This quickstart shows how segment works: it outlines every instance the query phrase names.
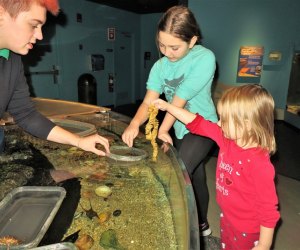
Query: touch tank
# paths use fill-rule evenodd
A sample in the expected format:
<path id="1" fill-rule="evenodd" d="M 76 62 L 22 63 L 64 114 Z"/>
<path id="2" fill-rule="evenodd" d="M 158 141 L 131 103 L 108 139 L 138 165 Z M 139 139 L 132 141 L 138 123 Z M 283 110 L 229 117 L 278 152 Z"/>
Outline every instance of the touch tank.
<path id="1" fill-rule="evenodd" d="M 178 157 L 176 150 L 170 144 L 167 153 L 159 149 L 157 161 L 151 160 L 152 146 L 142 133 L 135 139 L 133 149 L 128 148 L 121 140 L 121 135 L 131 120 L 125 116 L 105 109 L 92 112 L 72 113 L 72 116 L 56 117 L 54 121 L 59 120 L 59 125 L 64 126 L 63 120 L 67 117 L 66 128 L 79 134 L 83 124 L 89 124 L 88 129 L 109 139 L 113 157 L 99 157 L 92 153 L 83 151 L 75 147 L 44 141 L 33 137 L 21 131 L 14 125 L 5 126 L 8 140 L 6 150 L 1 157 L 2 168 L 0 187 L 0 196 L 1 200 L 11 189 L 17 186 L 34 185 L 46 185 L 71 186 L 67 191 L 66 203 L 61 209 L 49 229 L 45 238 L 40 245 L 52 244 L 62 242 L 72 242 L 82 249 L 116 249 L 200 249 L 197 212 L 191 183 L 183 163 Z M 74 188 L 72 181 L 77 180 L 79 184 L 79 189 Z M 18 154 L 15 148 L 21 147 Z M 77 199 L 74 198 L 77 189 Z"/>

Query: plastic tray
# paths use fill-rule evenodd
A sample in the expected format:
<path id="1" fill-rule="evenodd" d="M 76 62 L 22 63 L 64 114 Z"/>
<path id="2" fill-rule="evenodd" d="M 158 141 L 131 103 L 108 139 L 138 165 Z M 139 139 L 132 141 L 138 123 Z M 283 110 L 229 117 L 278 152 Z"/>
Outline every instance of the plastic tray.
<path id="1" fill-rule="evenodd" d="M 34 248 L 30 249 L 32 250 L 78 250 L 78 249 L 73 243 L 69 243 L 68 242 L 64 243 L 60 243 L 48 245 Z"/>
<path id="2" fill-rule="evenodd" d="M 139 161 L 146 158 L 148 155 L 146 151 L 144 150 L 132 147 L 122 146 L 111 146 L 110 149 L 110 153 L 107 157 L 114 160 L 119 161 L 130 162 Z"/>
<path id="3" fill-rule="evenodd" d="M 47 187 L 27 186 L 25 187 L 20 187 L 13 190 L 0 202 L 0 238 L 10 236 L 20 240 L 20 244 L 16 246 L 10 245 L 8 249 L 29 249 L 37 246 L 44 236 L 59 208 L 66 194 L 65 188 L 59 187 Z M 0 245 L 0 249 L 7 249 L 7 245 Z"/>
<path id="4" fill-rule="evenodd" d="M 97 133 L 95 125 L 89 123 L 81 122 L 73 120 L 63 119 L 49 119 L 57 125 L 71 132 L 83 137 L 86 136 L 93 134 Z"/>

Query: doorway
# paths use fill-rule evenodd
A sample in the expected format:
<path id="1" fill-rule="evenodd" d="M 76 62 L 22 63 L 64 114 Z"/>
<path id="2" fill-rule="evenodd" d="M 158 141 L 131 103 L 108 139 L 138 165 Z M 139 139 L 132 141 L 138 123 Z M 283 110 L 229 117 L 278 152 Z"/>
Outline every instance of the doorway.
<path id="1" fill-rule="evenodd" d="M 114 107 L 135 102 L 134 83 L 134 67 L 133 69 L 134 62 L 133 37 L 132 33 L 128 32 L 121 31 L 117 31 L 116 34 L 114 59 L 115 63 L 115 75 L 114 77 L 115 81 Z"/>
<path id="2" fill-rule="evenodd" d="M 296 52 L 293 57 L 292 62 L 292 66 L 290 76 L 288 92 L 287 99 L 287 111 L 288 111 L 297 115 L 300 115 L 300 52 Z"/>

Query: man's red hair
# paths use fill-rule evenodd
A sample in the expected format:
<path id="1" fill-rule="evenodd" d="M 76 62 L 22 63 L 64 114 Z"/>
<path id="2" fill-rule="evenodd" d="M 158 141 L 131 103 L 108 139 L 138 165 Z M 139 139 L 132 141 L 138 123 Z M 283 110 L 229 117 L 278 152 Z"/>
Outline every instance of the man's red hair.
<path id="1" fill-rule="evenodd" d="M 35 0 L 41 3 L 41 5 L 45 6 L 46 9 L 54 15 L 57 15 L 59 11 L 59 7 L 58 0 Z"/>
<path id="2" fill-rule="evenodd" d="M 36 3 L 44 7 L 50 12 L 54 15 L 57 15 L 59 11 L 59 5 L 58 0 L 0 0 L 0 6 L 2 6 L 12 17 L 16 17 L 19 13 L 24 11 L 28 11 L 33 3 Z"/>

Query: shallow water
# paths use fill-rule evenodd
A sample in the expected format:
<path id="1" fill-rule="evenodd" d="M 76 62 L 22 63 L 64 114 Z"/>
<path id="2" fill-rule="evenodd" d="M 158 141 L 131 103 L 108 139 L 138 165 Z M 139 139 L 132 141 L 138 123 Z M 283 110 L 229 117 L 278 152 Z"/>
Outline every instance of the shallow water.
<path id="1" fill-rule="evenodd" d="M 36 175 L 47 176 L 43 184 L 40 180 L 41 185 L 49 184 L 54 185 L 49 173 L 51 169 L 67 171 L 77 178 L 81 185 L 79 201 L 75 210 L 66 215 L 72 219 L 61 240 L 73 234 L 76 235 L 70 239 L 79 242 L 83 235 L 88 235 L 86 244 L 90 244 L 89 249 L 107 249 L 103 239 L 110 231 L 115 233 L 108 241 L 111 248 L 118 249 L 179 249 L 176 237 L 174 222 L 168 196 L 170 186 L 172 166 L 171 161 L 163 152 L 159 152 L 158 159 L 156 163 L 149 158 L 135 162 L 120 162 L 104 157 L 100 157 L 73 147 L 43 141 L 26 134 L 18 132 L 19 134 L 16 140 L 27 144 L 23 153 L 22 147 L 16 155 L 23 154 L 24 159 L 27 152 L 31 164 L 17 160 L 8 163 L 17 166 L 21 165 L 25 166 L 32 164 L 36 166 L 42 165 L 42 171 L 33 170 L 28 172 L 27 182 L 14 183 L 17 185 L 36 184 L 31 180 L 38 179 Z M 111 146 L 116 145 L 125 146 L 119 137 L 126 125 L 117 121 L 103 122 L 95 116 L 79 116 L 74 119 L 95 124 L 99 133 L 109 139 Z M 151 144 L 141 134 L 135 142 L 134 147 L 145 150 L 149 155 L 153 154 Z M 108 186 L 113 193 L 105 198 L 97 195 L 94 190 L 100 186 Z M 163 175 L 157 175 L 157 168 Z M 2 194 L 13 186 L 9 186 Z M 67 195 L 73 195 L 71 190 Z M 47 244 L 54 243 L 48 240 Z M 21 144 L 16 142 L 17 146 Z M 50 235 L 46 236 L 51 239 Z"/>

